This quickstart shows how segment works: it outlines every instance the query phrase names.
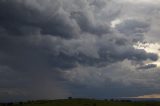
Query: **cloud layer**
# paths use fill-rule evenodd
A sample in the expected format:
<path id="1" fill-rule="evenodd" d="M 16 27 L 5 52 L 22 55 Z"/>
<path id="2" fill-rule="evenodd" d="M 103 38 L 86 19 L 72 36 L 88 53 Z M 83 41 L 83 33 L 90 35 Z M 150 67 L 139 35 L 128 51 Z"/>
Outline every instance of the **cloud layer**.
<path id="1" fill-rule="evenodd" d="M 155 3 L 130 1 L 129 3 L 124 0 L 117 1 L 113 0 L 98 0 L 100 1 L 92 0 L 44 0 L 1 0 L 0 3 L 0 78 L 0 95 L 1 101 L 19 100 L 20 97 L 22 100 L 33 99 L 45 99 L 66 98 L 67 96 L 82 97 L 98 97 L 102 98 L 109 97 L 120 97 L 144 95 L 146 93 L 158 93 L 159 87 L 159 68 L 154 64 L 145 65 L 147 61 L 155 62 L 159 59 L 158 54 L 153 53 L 149 53 L 144 49 L 140 49 L 133 47 L 139 42 L 148 41 L 154 43 L 159 43 L 158 38 L 159 31 L 158 29 L 159 11 L 160 7 Z M 116 20 L 120 21 L 112 28 L 112 23 Z"/>

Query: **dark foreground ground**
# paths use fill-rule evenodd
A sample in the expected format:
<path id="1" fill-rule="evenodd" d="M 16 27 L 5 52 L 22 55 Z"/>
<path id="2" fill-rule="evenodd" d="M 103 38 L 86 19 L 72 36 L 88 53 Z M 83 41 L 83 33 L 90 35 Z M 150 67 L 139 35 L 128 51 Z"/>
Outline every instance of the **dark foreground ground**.
<path id="1" fill-rule="evenodd" d="M 120 100 L 102 100 L 86 99 L 67 99 L 65 100 L 50 100 L 42 101 L 44 100 L 38 101 L 32 101 L 24 102 L 10 103 L 6 103 L 2 104 L 1 102 L 0 106 L 160 106 L 160 102 L 153 101 L 147 102 L 149 101 L 140 101 L 134 102 L 136 101 Z"/>

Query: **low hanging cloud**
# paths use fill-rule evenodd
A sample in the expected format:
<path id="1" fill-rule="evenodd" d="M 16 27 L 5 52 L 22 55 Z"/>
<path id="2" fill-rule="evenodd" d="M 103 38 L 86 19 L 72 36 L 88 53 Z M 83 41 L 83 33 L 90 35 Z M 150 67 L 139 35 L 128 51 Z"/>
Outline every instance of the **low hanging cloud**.
<path id="1" fill-rule="evenodd" d="M 67 71 L 63 72 L 64 75 L 66 79 L 67 79 L 73 83 L 75 83 L 75 84 L 79 82 L 81 84 L 85 86 L 93 86 L 97 87 L 102 86 L 106 86 L 107 84 L 111 84 L 109 85 L 112 86 L 112 83 L 118 83 L 125 86 L 129 86 L 132 85 L 146 87 L 152 86 L 154 89 L 154 87 L 158 87 L 160 85 L 156 82 L 160 80 L 159 79 L 158 77 L 159 73 L 158 69 L 151 69 L 150 67 L 144 71 L 143 68 L 139 69 L 139 71 L 132 61 L 128 60 L 125 60 L 121 62 L 112 63 L 114 64 L 107 65 L 103 67 L 86 67 L 79 65 L 77 67 Z"/>
<path id="2" fill-rule="evenodd" d="M 0 101 L 5 101 L 18 100 L 18 98 L 23 98 L 20 100 L 37 99 L 45 99 L 66 98 L 67 96 L 86 97 L 116 97 L 135 96 L 147 92 L 151 93 L 159 89 L 158 67 L 151 65 L 145 66 L 147 61 L 151 61 L 153 62 L 158 60 L 158 55 L 154 53 L 149 53 L 142 49 L 135 48 L 136 43 L 145 41 L 146 40 L 154 42 L 157 42 L 156 35 L 158 32 L 158 26 L 154 20 L 159 20 L 155 12 L 160 8 L 155 4 L 137 3 L 127 2 L 123 0 L 119 2 L 112 0 L 107 1 L 103 0 L 95 1 L 97 0 L 60 0 L 62 1 L 54 0 L 16 0 L 12 1 L 8 0 L 1 0 L 0 3 L 0 77 L 0 97 Z M 113 28 L 111 24 L 117 19 L 121 21 L 114 26 Z M 101 93 L 103 92 L 109 93 L 108 95 Z M 149 85 L 153 88 L 148 89 Z M 139 87 L 142 88 L 138 93 Z M 153 17 L 147 15 L 150 13 Z M 139 8 L 140 4 L 143 8 Z M 153 37 L 149 37 L 152 35 L 153 33 Z"/>

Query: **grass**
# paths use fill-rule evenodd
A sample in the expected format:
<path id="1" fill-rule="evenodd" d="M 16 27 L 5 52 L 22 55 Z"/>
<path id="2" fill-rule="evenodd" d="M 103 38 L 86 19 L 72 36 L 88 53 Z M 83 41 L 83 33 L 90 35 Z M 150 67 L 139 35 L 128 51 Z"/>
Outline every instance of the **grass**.
<path id="1" fill-rule="evenodd" d="M 139 102 L 123 101 L 122 100 L 120 101 L 116 100 L 118 101 L 113 100 L 115 101 L 102 100 L 86 99 L 68 99 L 64 100 L 44 100 L 34 101 L 24 102 L 12 103 L 4 104 L 0 104 L 0 106 L 160 106 L 160 102 L 147 102 L 143 101 Z"/>

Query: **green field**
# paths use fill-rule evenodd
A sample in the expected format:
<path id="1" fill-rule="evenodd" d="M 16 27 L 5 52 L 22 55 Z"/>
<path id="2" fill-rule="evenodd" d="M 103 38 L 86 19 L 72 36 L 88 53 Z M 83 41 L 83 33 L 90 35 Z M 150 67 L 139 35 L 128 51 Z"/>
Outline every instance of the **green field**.
<path id="1" fill-rule="evenodd" d="M 86 99 L 68 99 L 66 100 L 48 100 L 44 101 L 46 100 L 37 101 L 21 102 L 14 103 L 0 104 L 0 106 L 160 106 L 160 102 L 138 102 L 124 101 L 120 100 L 122 101 L 114 100 L 115 101 L 102 100 Z"/>

